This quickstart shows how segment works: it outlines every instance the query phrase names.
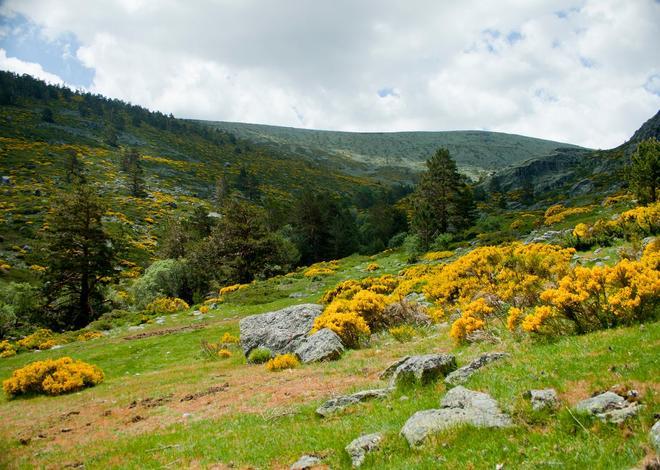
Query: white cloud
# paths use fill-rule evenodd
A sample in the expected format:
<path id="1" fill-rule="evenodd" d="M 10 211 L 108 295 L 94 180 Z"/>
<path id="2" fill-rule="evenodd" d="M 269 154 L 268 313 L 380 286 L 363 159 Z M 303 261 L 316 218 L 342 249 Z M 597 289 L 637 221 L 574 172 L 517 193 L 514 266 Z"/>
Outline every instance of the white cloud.
<path id="1" fill-rule="evenodd" d="M 52 37 L 71 31 L 82 45 L 76 56 L 87 66 L 96 69 L 92 90 L 183 117 L 241 121 L 342 130 L 416 130 L 487 129 L 524 134 L 601 148 L 617 146 L 660 107 L 657 82 L 660 75 L 660 51 L 654 45 L 660 35 L 660 4 L 652 0 L 561 0 L 552 2 L 523 0 L 443 2 L 423 0 L 413 2 L 336 0 L 332 2 L 232 0 L 166 1 L 7 0 L 1 10 L 20 13 L 38 23 Z"/>
<path id="2" fill-rule="evenodd" d="M 20 74 L 28 74 L 52 84 L 65 85 L 64 81 L 59 76 L 45 71 L 40 64 L 29 62 L 25 62 L 13 57 L 7 57 L 5 49 L 0 48 L 0 70 L 5 70 Z"/>

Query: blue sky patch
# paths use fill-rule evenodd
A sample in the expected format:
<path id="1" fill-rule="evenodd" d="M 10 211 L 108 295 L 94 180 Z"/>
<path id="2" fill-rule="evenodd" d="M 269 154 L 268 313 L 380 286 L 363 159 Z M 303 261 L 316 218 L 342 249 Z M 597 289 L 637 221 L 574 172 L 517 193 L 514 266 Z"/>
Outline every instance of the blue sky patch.
<path id="1" fill-rule="evenodd" d="M 392 87 L 383 87 L 377 91 L 378 96 L 382 98 L 389 97 L 387 96 L 399 97 L 399 95 L 397 91 Z"/>
<path id="2" fill-rule="evenodd" d="M 8 57 L 13 57 L 25 62 L 31 62 L 40 64 L 44 70 L 57 75 L 70 85 L 84 87 L 89 87 L 92 83 L 94 76 L 94 70 L 86 67 L 77 59 L 76 54 L 80 44 L 75 36 L 70 33 L 64 34 L 51 41 L 44 35 L 40 26 L 21 15 L 5 16 L 0 16 L 0 24 L 7 35 L 0 37 L 0 48 L 4 49 Z"/>

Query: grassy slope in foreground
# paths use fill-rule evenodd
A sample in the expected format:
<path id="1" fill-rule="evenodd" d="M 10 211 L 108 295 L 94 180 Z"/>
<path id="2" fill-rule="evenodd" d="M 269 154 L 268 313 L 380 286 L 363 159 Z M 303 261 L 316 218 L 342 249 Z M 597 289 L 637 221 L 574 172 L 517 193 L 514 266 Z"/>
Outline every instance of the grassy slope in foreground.
<path id="1" fill-rule="evenodd" d="M 445 389 L 442 384 L 399 392 L 387 400 L 360 405 L 339 416 L 323 420 L 316 417 L 313 409 L 330 395 L 383 385 L 377 374 L 393 360 L 407 354 L 453 351 L 460 366 L 493 345 L 455 346 L 448 337 L 446 325 L 420 330 L 413 341 L 400 344 L 386 334 L 375 335 L 369 348 L 347 352 L 342 360 L 278 373 L 268 373 L 263 366 L 246 365 L 238 353 L 226 361 L 206 361 L 199 353 L 200 339 L 217 341 L 224 332 L 238 333 L 238 320 L 245 315 L 276 309 L 292 303 L 317 300 L 322 291 L 342 278 L 358 276 L 372 259 L 353 257 L 341 261 L 341 272 L 320 282 L 301 277 L 279 279 L 281 294 L 270 303 L 258 305 L 224 305 L 200 321 L 204 329 L 128 341 L 126 337 L 136 333 L 120 330 L 103 339 L 67 345 L 62 349 L 23 354 L 0 361 L 0 380 L 8 377 L 13 369 L 34 360 L 67 355 L 99 365 L 107 374 L 104 384 L 72 395 L 0 401 L 0 434 L 3 457 L 12 468 L 84 463 L 87 468 L 157 468 L 166 465 L 180 467 L 235 463 L 236 467 L 286 468 L 303 453 L 320 453 L 331 468 L 349 468 L 350 463 L 342 448 L 362 433 L 384 432 L 383 449 L 368 457 L 365 468 L 492 468 L 499 462 L 510 468 L 538 468 L 543 466 L 625 468 L 635 465 L 649 453 L 648 434 L 658 402 L 658 388 L 660 323 L 618 329 L 542 344 L 508 339 L 494 348 L 512 353 L 511 359 L 489 366 L 473 376 L 465 386 L 491 393 L 513 417 L 517 427 L 505 430 L 456 429 L 437 436 L 421 449 L 410 450 L 398 433 L 408 417 L 418 410 L 437 407 Z M 556 387 L 565 406 L 617 384 L 625 384 L 640 391 L 645 407 L 639 416 L 618 427 L 579 416 L 579 424 L 564 407 L 555 415 L 533 413 L 521 394 L 531 388 Z M 168 317 L 166 325 L 149 327 L 146 331 L 196 324 L 196 317 L 183 314 Z M 377 258 L 383 272 L 393 272 L 400 268 L 402 257 L 395 253 Z M 228 383 L 222 391 L 208 395 L 193 395 Z M 293 300 L 287 296 L 292 292 L 306 292 L 307 298 Z"/>
<path id="2" fill-rule="evenodd" d="M 569 144 L 506 133 L 483 131 L 407 132 L 345 132 L 303 129 L 255 124 L 227 122 L 204 122 L 209 125 L 235 134 L 241 138 L 255 142 L 272 144 L 294 154 L 306 154 L 318 159 L 325 155 L 344 158 L 368 165 L 371 169 L 386 166 L 403 167 L 418 171 L 424 169 L 424 162 L 440 147 L 447 147 L 462 170 L 475 176 L 486 171 L 495 170 L 533 158 L 549 155 L 558 147 L 576 147 Z"/>

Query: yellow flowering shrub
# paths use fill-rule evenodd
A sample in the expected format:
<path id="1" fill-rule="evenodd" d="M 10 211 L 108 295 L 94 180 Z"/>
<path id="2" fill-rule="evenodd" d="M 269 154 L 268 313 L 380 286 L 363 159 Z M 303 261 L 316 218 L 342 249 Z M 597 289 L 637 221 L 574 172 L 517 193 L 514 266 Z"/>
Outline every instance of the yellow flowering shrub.
<path id="1" fill-rule="evenodd" d="M 221 338 L 221 343 L 224 344 L 237 344 L 241 341 L 240 340 L 239 338 L 227 332 L 225 332 Z"/>
<path id="2" fill-rule="evenodd" d="M 544 215 L 544 224 L 549 225 L 555 224 L 561 222 L 566 218 L 573 215 L 589 212 L 593 209 L 591 206 L 581 207 L 565 208 L 560 204 L 549 207 L 546 211 Z"/>
<path id="3" fill-rule="evenodd" d="M 350 299 L 359 292 L 365 290 L 380 294 L 386 295 L 392 293 L 398 285 L 398 281 L 393 275 L 385 275 L 378 277 L 368 277 L 363 279 L 357 280 L 352 279 L 341 282 L 334 288 L 326 292 L 321 299 L 322 302 L 327 304 L 332 302 L 335 298 Z"/>
<path id="4" fill-rule="evenodd" d="M 219 290 L 219 295 L 223 296 L 237 291 L 243 289 L 247 288 L 249 286 L 246 284 L 236 284 L 224 287 Z"/>
<path id="5" fill-rule="evenodd" d="M 97 331 L 87 331 L 77 336 L 77 340 L 80 341 L 87 341 L 103 337 L 103 334 Z"/>
<path id="6" fill-rule="evenodd" d="M 200 313 L 205 314 L 209 312 L 209 307 L 206 305 L 201 305 L 199 309 Z"/>
<path id="7" fill-rule="evenodd" d="M 217 355 L 221 358 L 228 358 L 232 357 L 233 353 L 228 349 L 225 348 L 218 350 Z"/>
<path id="8" fill-rule="evenodd" d="M 2 340 L 4 341 L 0 341 L 0 358 L 4 358 L 9 357 L 16 355 L 16 350 L 15 346 L 8 341 L 6 340 Z"/>
<path id="9" fill-rule="evenodd" d="M 524 332 L 532 333 L 530 332 L 540 333 L 542 328 L 548 320 L 556 316 L 556 310 L 549 306 L 543 305 L 534 308 L 533 313 L 526 315 L 522 321 L 521 326 Z"/>
<path id="10" fill-rule="evenodd" d="M 580 223 L 575 226 L 575 227 L 572 232 L 574 237 L 581 238 L 586 238 L 589 234 L 589 226 L 584 223 Z"/>
<path id="11" fill-rule="evenodd" d="M 436 251 L 434 252 L 429 252 L 425 254 L 422 258 L 423 260 L 430 261 L 436 261 L 444 259 L 451 257 L 454 253 L 451 251 Z"/>
<path id="12" fill-rule="evenodd" d="M 366 268 L 366 270 L 370 272 L 376 271 L 381 267 L 376 263 L 370 263 Z"/>
<path id="13" fill-rule="evenodd" d="M 17 344 L 21 347 L 27 349 L 48 349 L 57 343 L 54 342 L 55 336 L 51 330 L 44 328 L 37 330 L 33 333 L 18 341 Z"/>
<path id="14" fill-rule="evenodd" d="M 346 311 L 339 311 L 336 308 L 329 312 L 327 308 L 322 314 L 315 319 L 311 333 L 316 332 L 324 328 L 328 328 L 337 334 L 342 340 L 345 346 L 350 347 L 358 347 L 362 338 L 370 335 L 371 331 L 367 323 L 361 316 L 354 312 L 347 309 Z M 343 299 L 340 299 L 335 302 L 350 302 Z"/>
<path id="15" fill-rule="evenodd" d="M 76 361 L 69 357 L 64 357 L 56 360 L 49 359 L 35 362 L 14 371 L 9 379 L 3 381 L 4 392 L 11 398 L 19 395 L 36 393 L 40 394 L 57 395 L 78 390 L 101 383 L 104 378 L 103 372 L 96 366 L 85 363 L 81 361 Z"/>
<path id="16" fill-rule="evenodd" d="M 47 269 L 46 267 L 34 264 L 36 265 L 30 265 L 30 270 L 34 271 L 38 273 L 42 273 L 46 271 Z"/>
<path id="17" fill-rule="evenodd" d="M 388 330 L 390 334 L 395 339 L 400 342 L 406 342 L 411 340 L 415 334 L 415 330 L 411 326 L 407 325 L 403 325 L 391 328 Z"/>
<path id="18" fill-rule="evenodd" d="M 178 298 L 170 297 L 161 297 L 153 301 L 146 306 L 145 310 L 150 313 L 157 314 L 166 314 L 175 313 L 189 308 L 189 305 L 183 300 Z"/>
<path id="19" fill-rule="evenodd" d="M 323 262 L 317 263 L 310 266 L 302 273 L 306 277 L 312 277 L 330 275 L 334 274 L 339 267 L 338 261 L 332 260 L 334 261 Z"/>
<path id="20" fill-rule="evenodd" d="M 294 354 L 289 353 L 287 354 L 278 355 L 271 359 L 266 363 L 266 368 L 270 371 L 280 371 L 286 369 L 296 368 L 300 365 L 300 361 L 298 359 Z"/>
<path id="21" fill-rule="evenodd" d="M 660 201 L 646 206 L 640 206 L 622 213 L 616 220 L 617 225 L 625 229 L 641 232 L 644 234 L 657 234 L 660 230 Z"/>

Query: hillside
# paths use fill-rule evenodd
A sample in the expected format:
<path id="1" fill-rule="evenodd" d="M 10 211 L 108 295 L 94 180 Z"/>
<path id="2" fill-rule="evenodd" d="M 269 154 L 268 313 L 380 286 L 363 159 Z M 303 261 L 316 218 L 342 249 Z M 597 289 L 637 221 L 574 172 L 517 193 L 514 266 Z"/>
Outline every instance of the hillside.
<path id="1" fill-rule="evenodd" d="M 287 153 L 316 161 L 337 160 L 343 162 L 345 170 L 354 173 L 380 174 L 386 168 L 416 172 L 423 170 L 425 161 L 441 146 L 449 150 L 462 172 L 475 178 L 493 171 L 533 158 L 550 155 L 559 147 L 579 148 L 573 145 L 511 134 L 482 131 L 409 132 L 368 133 L 325 131 L 242 123 L 198 121 L 214 128 L 229 132 L 250 142 L 265 144 Z"/>

